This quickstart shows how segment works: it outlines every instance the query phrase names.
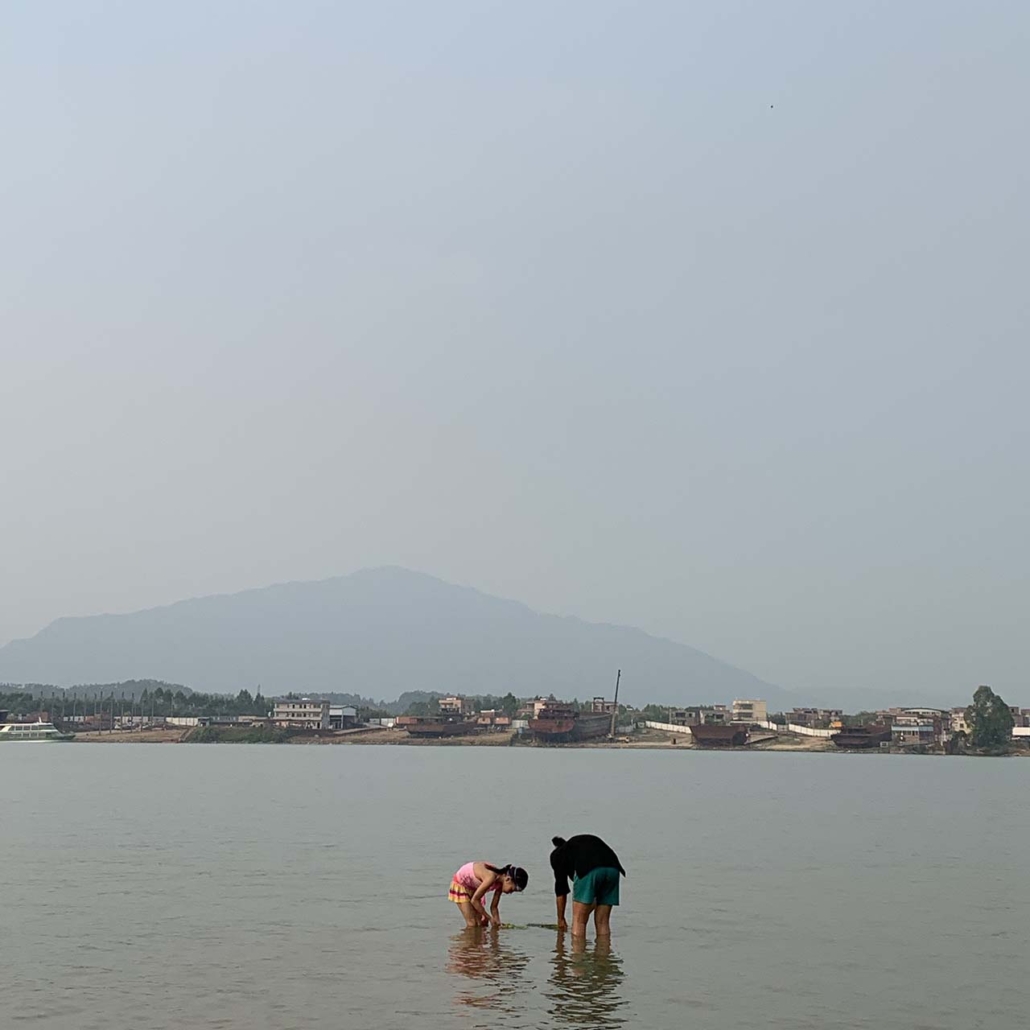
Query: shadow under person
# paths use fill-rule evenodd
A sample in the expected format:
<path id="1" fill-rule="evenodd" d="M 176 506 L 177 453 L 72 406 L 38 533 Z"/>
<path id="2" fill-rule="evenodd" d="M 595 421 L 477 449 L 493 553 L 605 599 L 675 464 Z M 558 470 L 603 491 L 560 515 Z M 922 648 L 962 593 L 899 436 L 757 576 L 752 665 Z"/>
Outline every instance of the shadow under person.
<path id="1" fill-rule="evenodd" d="M 586 935 L 586 926 L 592 912 L 597 937 L 610 936 L 610 920 L 612 908 L 619 904 L 620 877 L 626 874 L 616 854 L 608 844 L 595 835 L 581 834 L 566 840 L 560 837 L 551 838 L 554 848 L 550 856 L 550 862 L 555 878 L 556 909 L 559 930 L 569 929 L 566 919 L 566 904 L 572 880 L 573 908 L 572 934 L 578 937 Z"/>

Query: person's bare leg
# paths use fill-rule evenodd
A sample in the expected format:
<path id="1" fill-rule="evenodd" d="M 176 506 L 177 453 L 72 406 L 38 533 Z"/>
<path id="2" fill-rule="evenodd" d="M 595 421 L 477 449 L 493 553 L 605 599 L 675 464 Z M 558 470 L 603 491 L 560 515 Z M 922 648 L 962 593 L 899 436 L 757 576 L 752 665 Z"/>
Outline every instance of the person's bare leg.
<path id="1" fill-rule="evenodd" d="M 457 903 L 465 920 L 467 928 L 473 928 L 479 926 L 479 918 L 478 914 L 470 902 L 466 901 L 462 901 Z"/>
<path id="2" fill-rule="evenodd" d="M 595 905 L 583 903 L 573 900 L 573 917 L 571 930 L 573 937 L 585 937 L 587 925 L 590 915 L 594 911 Z"/>
<path id="3" fill-rule="evenodd" d="M 612 905 L 606 905 L 598 904 L 594 910 L 594 919 L 595 931 L 598 938 L 609 937 L 611 932 L 610 925 L 610 921 L 612 910 Z"/>

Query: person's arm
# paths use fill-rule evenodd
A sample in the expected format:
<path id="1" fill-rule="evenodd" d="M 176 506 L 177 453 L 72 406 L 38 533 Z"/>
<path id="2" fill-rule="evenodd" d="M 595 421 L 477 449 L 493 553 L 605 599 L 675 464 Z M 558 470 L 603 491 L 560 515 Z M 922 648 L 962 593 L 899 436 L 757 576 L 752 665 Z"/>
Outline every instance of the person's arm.
<path id="1" fill-rule="evenodd" d="M 491 904 L 491 920 L 495 926 L 500 926 L 501 924 L 499 913 L 499 907 L 501 895 L 501 891 L 499 890 L 494 892 Z"/>
<path id="2" fill-rule="evenodd" d="M 489 917 L 482 902 L 483 897 L 497 878 L 497 874 L 489 869 L 485 869 L 483 877 L 477 889 L 471 899 L 471 904 L 484 921 L 488 921 Z"/>
<path id="3" fill-rule="evenodd" d="M 556 900 L 557 926 L 560 931 L 564 931 L 568 929 L 565 913 L 566 913 L 566 907 L 567 895 L 557 895 Z"/>
<path id="4" fill-rule="evenodd" d="M 567 896 L 570 892 L 568 874 L 564 864 L 564 856 L 556 852 L 551 855 L 551 863 L 555 879 L 555 887 L 557 920 L 559 931 L 568 929 L 565 915 L 566 909 Z"/>

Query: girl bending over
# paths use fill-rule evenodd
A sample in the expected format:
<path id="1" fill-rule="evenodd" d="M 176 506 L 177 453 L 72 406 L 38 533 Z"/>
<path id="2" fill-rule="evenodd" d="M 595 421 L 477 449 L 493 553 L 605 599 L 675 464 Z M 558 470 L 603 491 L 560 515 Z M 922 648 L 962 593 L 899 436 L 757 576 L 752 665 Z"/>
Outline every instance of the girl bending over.
<path id="1" fill-rule="evenodd" d="M 528 874 L 525 869 L 510 864 L 500 867 L 481 861 L 465 863 L 454 875 L 448 894 L 450 900 L 457 903 L 468 927 L 485 926 L 491 923 L 496 926 L 500 926 L 499 906 L 501 893 L 506 894 L 523 891 L 528 883 Z M 489 916 L 483 904 L 487 893 L 492 895 Z"/>

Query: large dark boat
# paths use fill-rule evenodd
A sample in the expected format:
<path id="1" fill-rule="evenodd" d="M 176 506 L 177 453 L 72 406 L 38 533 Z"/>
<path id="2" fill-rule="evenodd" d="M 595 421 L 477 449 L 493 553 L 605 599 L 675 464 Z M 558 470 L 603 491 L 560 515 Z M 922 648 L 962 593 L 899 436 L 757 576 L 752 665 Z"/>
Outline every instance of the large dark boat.
<path id="1" fill-rule="evenodd" d="M 871 724 L 845 728 L 829 737 L 837 747 L 844 749 L 867 749 L 878 748 L 882 743 L 891 741 L 891 726 L 882 724 Z"/>
<path id="2" fill-rule="evenodd" d="M 404 716 L 397 719 L 395 725 L 406 730 L 411 737 L 434 738 L 468 735 L 478 732 L 478 724 L 474 721 L 441 717 L 430 717 Z"/>
<path id="3" fill-rule="evenodd" d="M 747 725 L 739 723 L 705 723 L 689 727 L 695 743 L 702 747 L 719 747 L 742 746 L 748 743 L 749 729 Z"/>
<path id="4" fill-rule="evenodd" d="M 593 739 L 607 735 L 610 731 L 612 715 L 602 712 L 578 711 L 566 702 L 549 701 L 541 709 L 537 717 L 529 720 L 529 728 L 537 740 L 549 743 L 565 743 Z"/>

